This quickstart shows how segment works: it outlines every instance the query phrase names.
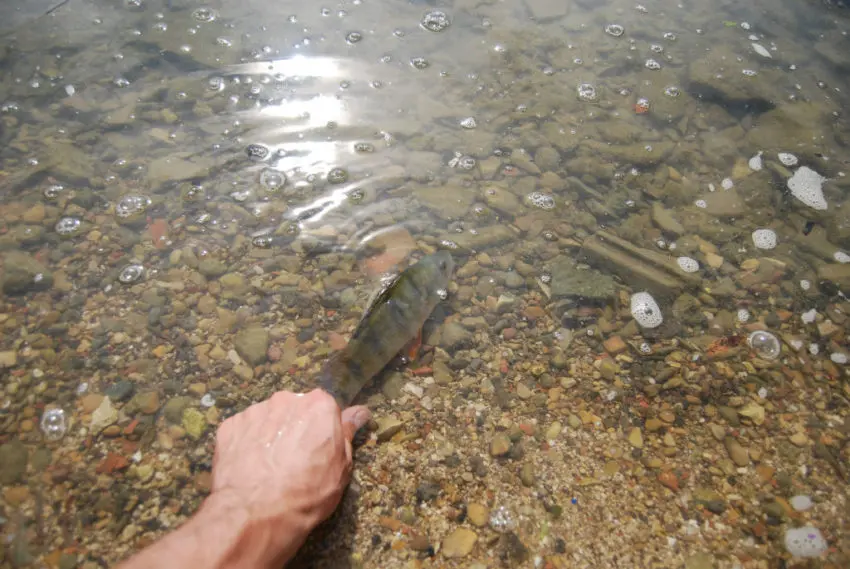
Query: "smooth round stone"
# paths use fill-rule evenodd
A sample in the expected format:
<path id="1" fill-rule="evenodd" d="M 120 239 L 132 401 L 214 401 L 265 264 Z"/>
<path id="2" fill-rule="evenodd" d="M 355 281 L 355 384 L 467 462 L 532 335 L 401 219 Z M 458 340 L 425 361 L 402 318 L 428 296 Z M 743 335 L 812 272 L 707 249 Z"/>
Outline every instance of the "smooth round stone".
<path id="1" fill-rule="evenodd" d="M 803 495 L 794 495 L 789 501 L 792 507 L 797 511 L 804 511 L 809 510 L 813 506 L 813 502 L 809 496 Z"/>

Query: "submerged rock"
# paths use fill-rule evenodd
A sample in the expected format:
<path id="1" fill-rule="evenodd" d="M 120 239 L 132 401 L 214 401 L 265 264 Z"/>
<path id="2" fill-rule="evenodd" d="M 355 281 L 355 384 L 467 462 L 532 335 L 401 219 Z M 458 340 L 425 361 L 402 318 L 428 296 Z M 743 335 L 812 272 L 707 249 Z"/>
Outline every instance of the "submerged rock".
<path id="1" fill-rule="evenodd" d="M 269 342 L 269 332 L 260 326 L 252 326 L 241 331 L 237 334 L 234 340 L 234 346 L 238 354 L 247 362 L 253 366 L 260 365 L 266 361 Z"/>
<path id="2" fill-rule="evenodd" d="M 579 269 L 572 260 L 566 257 L 561 257 L 552 265 L 550 286 L 552 297 L 556 298 L 563 297 L 582 297 L 597 300 L 607 299 L 615 294 L 614 278 L 593 269 Z"/>
<path id="3" fill-rule="evenodd" d="M 40 291 L 49 289 L 53 283 L 52 273 L 40 262 L 28 254 L 21 251 L 9 251 L 3 257 L 3 271 L 1 279 L 3 292 L 7 294 L 21 294 L 32 291 Z"/>

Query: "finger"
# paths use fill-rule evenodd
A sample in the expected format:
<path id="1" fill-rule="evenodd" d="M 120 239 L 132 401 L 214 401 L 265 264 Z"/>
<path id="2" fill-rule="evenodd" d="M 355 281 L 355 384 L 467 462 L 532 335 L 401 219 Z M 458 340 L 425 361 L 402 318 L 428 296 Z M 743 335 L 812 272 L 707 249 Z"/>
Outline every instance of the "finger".
<path id="1" fill-rule="evenodd" d="M 350 443 L 353 439 L 356 432 L 369 421 L 371 417 L 371 413 L 367 407 L 363 406 L 355 406 L 345 409 L 342 413 L 342 418 L 343 430 L 346 440 Z"/>

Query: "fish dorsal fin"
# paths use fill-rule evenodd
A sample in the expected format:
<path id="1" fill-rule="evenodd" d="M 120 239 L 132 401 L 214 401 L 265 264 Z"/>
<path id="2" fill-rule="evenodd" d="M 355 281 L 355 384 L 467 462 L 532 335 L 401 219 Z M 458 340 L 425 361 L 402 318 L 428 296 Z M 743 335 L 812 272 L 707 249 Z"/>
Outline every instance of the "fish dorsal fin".
<path id="1" fill-rule="evenodd" d="M 351 338 L 357 337 L 362 328 L 368 320 L 371 313 L 379 306 L 388 301 L 391 294 L 401 280 L 404 272 L 402 271 L 382 279 L 381 286 L 374 291 L 368 300 L 365 308 L 356 328 L 352 334 Z"/>

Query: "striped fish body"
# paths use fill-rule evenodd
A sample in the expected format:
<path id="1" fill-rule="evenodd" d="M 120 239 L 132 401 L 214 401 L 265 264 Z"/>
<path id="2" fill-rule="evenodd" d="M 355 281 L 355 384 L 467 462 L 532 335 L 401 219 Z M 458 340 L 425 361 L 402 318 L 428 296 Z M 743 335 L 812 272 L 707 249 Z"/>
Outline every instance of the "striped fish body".
<path id="1" fill-rule="evenodd" d="M 454 265 L 451 255 L 444 250 L 424 258 L 401 273 L 381 290 L 367 309 L 345 348 L 332 355 L 321 371 L 318 385 L 333 396 L 342 408 L 348 407 L 367 382 L 376 375 L 417 335 L 425 321 L 440 301 L 444 299 Z"/>

